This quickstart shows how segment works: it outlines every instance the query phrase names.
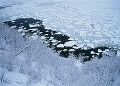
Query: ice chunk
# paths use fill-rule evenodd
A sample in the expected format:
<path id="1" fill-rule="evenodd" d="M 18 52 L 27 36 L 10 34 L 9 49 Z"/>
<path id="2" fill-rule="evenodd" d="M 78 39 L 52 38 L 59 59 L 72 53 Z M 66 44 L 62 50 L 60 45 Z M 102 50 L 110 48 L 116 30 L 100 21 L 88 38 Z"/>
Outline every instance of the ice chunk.
<path id="1" fill-rule="evenodd" d="M 54 46 L 58 44 L 56 43 L 51 44 Z"/>
<path id="2" fill-rule="evenodd" d="M 33 33 L 33 35 L 37 35 L 37 33 Z"/>
<path id="3" fill-rule="evenodd" d="M 74 49 L 79 49 L 79 47 L 77 46 L 73 46 Z"/>
<path id="4" fill-rule="evenodd" d="M 20 33 L 24 31 L 24 29 L 18 29 L 18 33 L 19 31 Z"/>
<path id="5" fill-rule="evenodd" d="M 37 24 L 29 24 L 30 29 L 31 28 L 38 27 L 41 25 Z"/>
<path id="6" fill-rule="evenodd" d="M 82 48 L 85 50 L 89 49 L 85 46 Z"/>
<path id="7" fill-rule="evenodd" d="M 60 48 L 64 48 L 64 45 L 62 44 L 58 44 L 57 47 Z"/>
<path id="8" fill-rule="evenodd" d="M 23 33 L 22 32 L 22 36 L 25 36 L 27 34 Z"/>
<path id="9" fill-rule="evenodd" d="M 48 36 L 48 34 L 43 35 L 46 36 Z"/>
<path id="10" fill-rule="evenodd" d="M 58 40 L 53 40 L 50 42 L 56 43 L 57 41 Z"/>
<path id="11" fill-rule="evenodd" d="M 50 37 L 50 39 L 53 39 L 55 37 Z"/>
<path id="12" fill-rule="evenodd" d="M 95 54 L 95 52 L 93 51 L 91 51 L 91 54 Z"/>
<path id="13" fill-rule="evenodd" d="M 30 31 L 34 31 L 32 32 L 39 30 L 36 28 L 32 28 L 34 29 L 29 29 L 29 31 L 32 30 Z"/>
<path id="14" fill-rule="evenodd" d="M 15 21 L 10 21 L 13 23 L 15 23 Z"/>
<path id="15" fill-rule="evenodd" d="M 54 34 L 58 34 L 58 35 L 63 33 L 60 32 L 58 32 Z"/>
<path id="16" fill-rule="evenodd" d="M 67 49 L 62 50 L 65 51 L 67 51 Z"/>
<path id="17" fill-rule="evenodd" d="M 42 39 L 45 39 L 45 37 L 43 36 L 39 37 Z"/>
<path id="18" fill-rule="evenodd" d="M 99 56 L 101 54 L 99 53 L 95 53 Z"/>
<path id="19" fill-rule="evenodd" d="M 47 29 L 46 32 L 49 32 Z"/>
<path id="20" fill-rule="evenodd" d="M 72 38 L 67 39 L 70 41 L 74 41 L 74 39 Z"/>
<path id="21" fill-rule="evenodd" d="M 14 29 L 16 28 L 16 26 L 12 26 L 9 28 Z"/>
<path id="22" fill-rule="evenodd" d="M 73 49 L 68 50 L 71 52 L 72 52 L 76 51 Z"/>
<path id="23" fill-rule="evenodd" d="M 49 42 L 47 41 L 43 42 L 46 44 L 49 44 Z"/>
<path id="24" fill-rule="evenodd" d="M 39 32 L 39 34 L 42 34 L 44 32 Z"/>
<path id="25" fill-rule="evenodd" d="M 103 51 L 101 49 L 100 50 L 99 48 L 98 51 L 99 53 Z"/>
<path id="26" fill-rule="evenodd" d="M 24 30 L 24 32 L 28 32 L 28 30 Z"/>
<path id="27" fill-rule="evenodd" d="M 73 47 L 71 46 L 76 45 L 76 42 L 75 41 L 69 41 L 64 44 L 66 47 Z"/>
<path id="28" fill-rule="evenodd" d="M 108 52 L 109 50 L 110 49 L 105 49 L 104 53 L 105 52 Z"/>

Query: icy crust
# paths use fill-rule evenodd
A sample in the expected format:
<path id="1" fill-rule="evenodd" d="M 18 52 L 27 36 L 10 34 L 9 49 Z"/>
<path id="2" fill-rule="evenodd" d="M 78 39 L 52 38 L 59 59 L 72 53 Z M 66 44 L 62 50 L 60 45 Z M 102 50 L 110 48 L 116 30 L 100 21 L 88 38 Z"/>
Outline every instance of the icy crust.
<path id="1" fill-rule="evenodd" d="M 106 46 L 100 47 L 94 47 L 92 44 L 88 43 L 88 45 L 81 44 L 78 46 L 74 39 L 70 38 L 69 36 L 65 35 L 61 32 L 52 30 L 47 27 L 46 27 L 43 25 L 41 20 L 30 18 L 21 18 L 11 21 L 5 21 L 4 23 L 10 26 L 10 28 L 13 28 L 18 30 L 22 35 L 24 38 L 27 34 L 28 35 L 33 39 L 35 40 L 36 39 L 40 37 L 40 39 L 44 40 L 44 42 L 47 46 L 60 53 L 60 56 L 62 56 L 66 58 L 68 58 L 68 56 L 73 55 L 77 58 L 81 58 L 79 57 L 83 56 L 83 61 L 88 61 L 95 57 L 101 58 L 102 57 L 102 53 L 106 51 L 107 49 L 108 51 L 112 49 L 113 48 L 105 47 Z M 116 50 L 115 52 L 117 52 Z"/>

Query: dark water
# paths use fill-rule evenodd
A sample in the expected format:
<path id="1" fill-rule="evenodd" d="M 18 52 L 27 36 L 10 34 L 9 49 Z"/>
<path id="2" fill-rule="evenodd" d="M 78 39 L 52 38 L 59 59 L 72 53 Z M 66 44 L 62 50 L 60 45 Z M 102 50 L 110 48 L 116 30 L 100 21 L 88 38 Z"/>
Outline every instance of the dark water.
<path id="1" fill-rule="evenodd" d="M 79 46 L 75 45 L 67 47 L 65 46 L 61 47 L 57 47 L 57 45 L 62 44 L 64 44 L 69 41 L 73 41 L 68 39 L 70 39 L 70 37 L 61 33 L 58 34 L 58 31 L 54 31 L 50 29 L 45 28 L 44 24 L 43 26 L 42 23 L 43 21 L 37 19 L 29 18 L 21 18 L 11 21 L 5 21 L 4 23 L 10 26 L 11 27 L 15 26 L 14 27 L 14 29 L 22 29 L 24 30 L 20 32 L 26 34 L 22 37 L 24 37 L 28 34 L 33 35 L 35 33 L 39 36 L 44 36 L 45 38 L 45 42 L 47 43 L 45 43 L 48 47 L 53 49 L 54 50 L 59 53 L 60 56 L 67 58 L 71 55 L 75 55 L 73 56 L 77 59 L 83 57 L 84 57 L 83 59 L 84 63 L 86 61 L 88 61 L 95 57 L 102 58 L 102 54 L 104 50 L 105 51 L 107 49 L 111 49 L 107 47 L 106 46 L 93 48 L 85 50 L 81 48 L 74 49 L 76 48 L 73 47 L 77 47 Z M 56 40 L 56 42 L 53 42 L 53 40 Z M 72 50 L 72 51 L 69 50 L 73 49 Z M 100 50 L 101 52 L 98 51 Z M 91 53 L 92 52 L 94 53 Z"/>

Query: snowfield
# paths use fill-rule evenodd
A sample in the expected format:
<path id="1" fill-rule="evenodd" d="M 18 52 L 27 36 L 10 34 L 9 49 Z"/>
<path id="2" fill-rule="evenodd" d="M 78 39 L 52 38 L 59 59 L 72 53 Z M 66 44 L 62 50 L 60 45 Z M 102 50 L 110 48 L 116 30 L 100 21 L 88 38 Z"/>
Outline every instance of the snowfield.
<path id="1" fill-rule="evenodd" d="M 120 28 L 120 1 L 118 0 L 78 0 L 73 0 L 75 1 L 69 0 L 0 0 L 0 86 L 120 86 Z M 38 37 L 34 33 L 31 37 L 27 36 L 23 38 L 24 34 L 18 33 L 24 31 L 21 29 L 18 30 L 12 29 L 16 27 L 12 27 L 10 28 L 1 22 L 9 20 L 11 21 L 18 18 L 31 18 L 43 20 L 43 26 L 44 24 L 46 29 L 50 29 L 60 31 L 71 38 L 79 47 L 83 47 L 85 50 L 87 46 L 88 47 L 95 48 L 93 47 L 102 46 L 112 47 L 115 49 L 108 51 L 104 51 L 102 55 L 104 56 L 100 59 L 97 57 L 87 62 L 83 62 L 80 60 L 84 57 L 77 59 L 72 55 L 69 56 L 69 58 L 62 58 L 55 52 L 44 44 L 43 45 L 44 40 L 44 36 Z M 66 46 L 71 45 L 69 41 Z M 30 27 L 34 27 L 34 25 L 29 25 Z M 57 47 L 63 47 L 62 44 Z M 57 40 L 53 40 L 54 43 Z M 116 53 L 115 50 L 117 51 L 117 55 Z M 61 33 L 56 33 L 59 34 Z M 72 51 L 74 50 L 69 50 Z M 93 53 L 95 52 L 90 52 Z"/>

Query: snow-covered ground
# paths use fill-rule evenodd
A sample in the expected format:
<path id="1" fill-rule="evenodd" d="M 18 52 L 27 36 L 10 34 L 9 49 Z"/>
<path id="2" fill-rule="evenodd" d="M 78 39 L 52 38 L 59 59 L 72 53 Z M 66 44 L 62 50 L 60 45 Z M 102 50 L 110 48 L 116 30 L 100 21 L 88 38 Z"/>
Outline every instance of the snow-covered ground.
<path id="1" fill-rule="evenodd" d="M 79 0 L 73 0 L 75 1 L 69 0 L 0 0 L 0 86 L 120 86 L 120 49 L 120 20 L 120 1 L 118 0 Z M 55 30 L 60 31 L 74 39 L 79 46 L 83 45 L 84 46 L 94 46 L 94 47 L 103 45 L 107 46 L 111 46 L 118 49 L 116 57 L 113 51 L 105 52 L 103 53 L 103 57 L 100 59 L 96 58 L 90 61 L 85 63 L 81 63 L 80 59 L 75 59 L 72 55 L 68 59 L 62 58 L 56 53 L 42 44 L 43 40 L 39 39 L 34 40 L 28 37 L 24 38 L 16 30 L 8 28 L 8 27 L 3 25 L 1 21 L 12 20 L 20 17 L 31 18 L 29 17 L 38 19 L 43 20 L 43 24 L 45 25 L 46 29 L 51 29 Z"/>

